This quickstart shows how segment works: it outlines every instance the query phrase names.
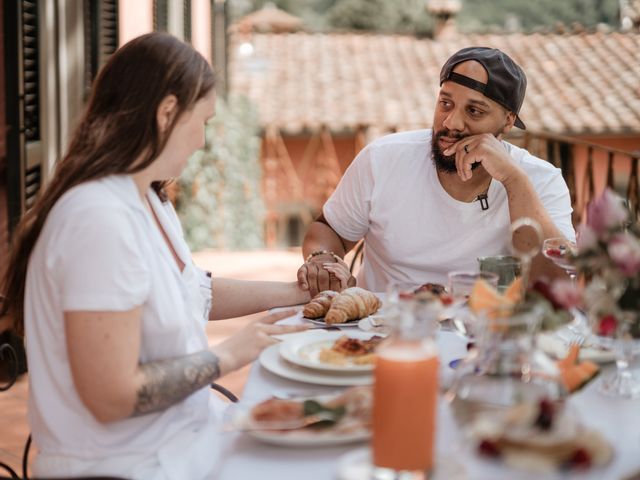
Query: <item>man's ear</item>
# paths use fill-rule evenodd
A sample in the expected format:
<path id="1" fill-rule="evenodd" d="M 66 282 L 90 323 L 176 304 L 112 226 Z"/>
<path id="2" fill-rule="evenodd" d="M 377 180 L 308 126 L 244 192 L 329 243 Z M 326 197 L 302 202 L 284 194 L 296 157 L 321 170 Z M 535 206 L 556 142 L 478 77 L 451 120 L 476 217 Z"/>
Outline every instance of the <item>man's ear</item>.
<path id="1" fill-rule="evenodd" d="M 516 119 L 516 114 L 510 111 L 507 111 L 505 124 L 502 129 L 501 133 L 502 135 L 506 135 L 513 127 L 515 123 Z"/>
<path id="2" fill-rule="evenodd" d="M 177 98 L 172 94 L 165 97 L 160 103 L 157 110 L 157 115 L 156 115 L 159 131 L 163 133 L 167 130 L 173 121 L 177 111 Z"/>

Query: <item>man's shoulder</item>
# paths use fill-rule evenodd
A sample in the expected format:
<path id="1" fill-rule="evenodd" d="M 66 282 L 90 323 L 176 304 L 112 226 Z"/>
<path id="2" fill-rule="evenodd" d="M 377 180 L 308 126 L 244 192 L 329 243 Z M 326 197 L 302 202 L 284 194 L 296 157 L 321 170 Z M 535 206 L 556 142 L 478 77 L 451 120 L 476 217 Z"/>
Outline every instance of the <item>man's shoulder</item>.
<path id="1" fill-rule="evenodd" d="M 527 173 L 531 174 L 552 175 L 561 173 L 559 169 L 549 162 L 533 155 L 526 149 L 504 141 L 504 144 L 510 155 Z"/>

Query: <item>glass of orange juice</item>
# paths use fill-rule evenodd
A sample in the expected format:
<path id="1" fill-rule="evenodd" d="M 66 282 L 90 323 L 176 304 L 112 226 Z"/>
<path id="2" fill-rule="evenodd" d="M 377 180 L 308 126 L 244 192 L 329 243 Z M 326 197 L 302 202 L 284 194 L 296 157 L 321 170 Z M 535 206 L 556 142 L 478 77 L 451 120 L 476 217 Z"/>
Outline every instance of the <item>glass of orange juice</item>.
<path id="1" fill-rule="evenodd" d="M 378 349 L 374 377 L 373 436 L 372 447 L 374 470 L 373 479 L 410 478 L 428 478 L 434 466 L 434 449 L 438 395 L 438 378 L 439 362 L 433 334 L 435 330 L 433 326 L 441 309 L 438 301 L 425 303 L 418 299 L 402 302 L 397 315 L 389 322 L 393 332 Z"/>

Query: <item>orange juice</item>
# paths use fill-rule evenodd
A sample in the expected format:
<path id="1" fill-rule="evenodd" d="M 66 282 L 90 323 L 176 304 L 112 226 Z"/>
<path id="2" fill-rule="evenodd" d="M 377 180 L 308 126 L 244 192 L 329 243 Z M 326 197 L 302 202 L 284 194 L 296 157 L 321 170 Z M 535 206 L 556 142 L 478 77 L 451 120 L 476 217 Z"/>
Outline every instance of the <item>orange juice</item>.
<path id="1" fill-rule="evenodd" d="M 375 371 L 373 418 L 373 455 L 374 465 L 395 470 L 428 471 L 432 469 L 438 389 L 438 374 L 439 362 L 434 350 L 426 351 L 414 345 L 397 344 L 381 350 L 378 354 Z"/>

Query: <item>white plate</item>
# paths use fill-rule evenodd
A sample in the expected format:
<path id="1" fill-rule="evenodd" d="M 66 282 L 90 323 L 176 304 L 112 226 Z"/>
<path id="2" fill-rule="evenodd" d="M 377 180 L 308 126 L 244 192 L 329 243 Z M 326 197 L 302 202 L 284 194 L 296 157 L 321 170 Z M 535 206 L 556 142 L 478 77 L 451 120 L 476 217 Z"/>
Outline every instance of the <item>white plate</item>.
<path id="1" fill-rule="evenodd" d="M 316 447 L 340 445 L 369 440 L 372 432 L 358 420 L 346 417 L 335 425 L 323 429 L 305 428 L 290 430 L 263 430 L 255 429 L 245 430 L 246 434 L 262 442 L 278 446 L 297 447 Z M 248 406 L 236 404 L 230 408 L 236 407 L 237 413 L 233 413 L 232 425 L 236 426 L 241 430 L 247 426 L 251 426 L 250 411 L 255 405 Z M 315 400 L 324 403 L 343 393 L 342 392 L 317 396 L 302 396 L 289 399 L 294 401 Z M 258 424 L 253 424 L 254 429 Z M 343 423 L 346 419 L 347 424 Z"/>
<path id="2" fill-rule="evenodd" d="M 327 363 L 320 360 L 319 355 L 323 349 L 330 349 L 336 340 L 344 336 L 362 340 L 368 340 L 377 334 L 372 333 L 355 331 L 349 333 L 341 332 L 324 332 L 320 335 L 315 331 L 305 335 L 299 335 L 290 339 L 286 340 L 280 344 L 280 353 L 283 358 L 292 363 L 301 366 L 313 369 L 325 371 L 356 372 L 369 372 L 373 370 L 373 364 L 361 365 L 350 363 L 346 365 L 339 365 Z"/>
<path id="3" fill-rule="evenodd" d="M 391 331 L 389 327 L 383 323 L 377 326 L 371 322 L 371 316 L 369 316 L 360 320 L 357 325 L 362 331 L 380 334 L 387 334 Z"/>
<path id="4" fill-rule="evenodd" d="M 365 373 L 358 373 L 314 370 L 299 366 L 288 362 L 280 356 L 279 350 L 280 344 L 273 344 L 262 352 L 259 358 L 261 365 L 267 370 L 281 377 L 296 381 L 320 385 L 339 386 L 369 385 L 373 383 L 373 375 Z"/>
<path id="5" fill-rule="evenodd" d="M 301 317 L 304 321 L 309 322 L 315 325 L 324 326 L 329 326 L 341 328 L 350 327 L 358 327 L 358 320 L 349 321 L 344 323 L 340 323 L 332 324 L 325 322 L 324 317 L 312 319 L 305 317 Z M 364 318 L 369 318 L 368 316 Z"/>
<path id="6" fill-rule="evenodd" d="M 253 431 L 247 433 L 252 437 L 262 442 L 278 446 L 297 447 L 317 447 L 342 445 L 369 440 L 371 434 L 369 430 L 364 429 L 348 433 L 335 432 L 328 429 L 322 432 L 304 431 L 299 430 L 282 432 L 270 431 Z"/>

